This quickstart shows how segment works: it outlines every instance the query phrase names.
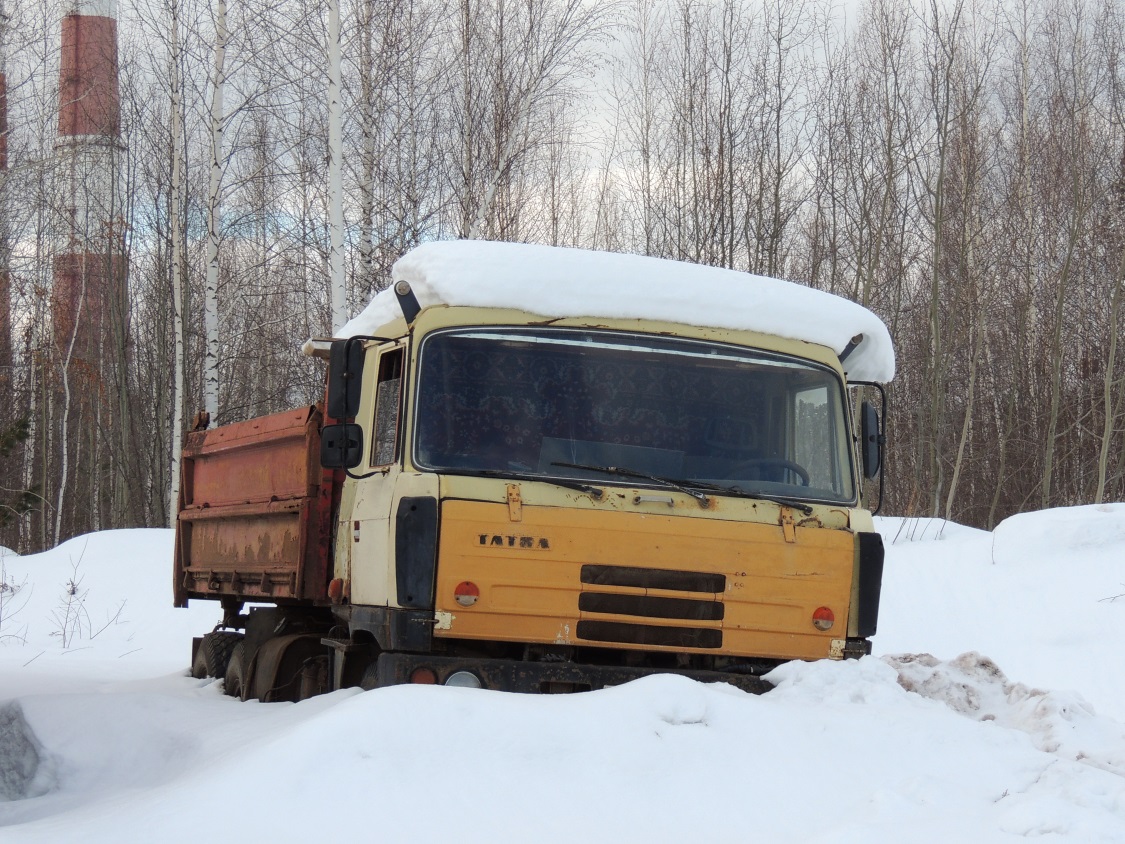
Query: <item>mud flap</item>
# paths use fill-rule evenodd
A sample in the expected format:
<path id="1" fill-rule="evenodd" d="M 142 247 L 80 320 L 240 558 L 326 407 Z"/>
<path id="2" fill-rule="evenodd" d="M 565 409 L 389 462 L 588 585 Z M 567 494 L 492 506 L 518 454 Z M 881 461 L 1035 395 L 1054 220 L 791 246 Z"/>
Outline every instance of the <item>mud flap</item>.
<path id="1" fill-rule="evenodd" d="M 268 640 L 260 647 L 251 664 L 252 672 L 248 685 L 254 692 L 249 696 L 264 702 L 287 701 L 296 702 L 312 695 L 329 691 L 328 661 L 329 649 L 323 645 L 319 635 L 305 634 L 295 634 L 274 637 Z"/>
<path id="2" fill-rule="evenodd" d="M 859 567 L 858 580 L 858 612 L 857 633 L 860 638 L 868 638 L 875 635 L 877 629 L 884 562 L 884 548 L 881 535 L 877 533 L 862 532 L 857 534 L 859 545 L 858 563 Z"/>

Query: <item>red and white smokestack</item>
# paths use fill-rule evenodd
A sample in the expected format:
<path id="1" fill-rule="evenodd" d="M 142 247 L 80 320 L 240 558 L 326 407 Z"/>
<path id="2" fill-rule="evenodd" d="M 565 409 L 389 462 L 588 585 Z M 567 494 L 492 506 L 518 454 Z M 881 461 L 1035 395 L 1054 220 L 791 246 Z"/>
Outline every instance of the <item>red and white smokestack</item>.
<path id="1" fill-rule="evenodd" d="M 122 319 L 121 308 L 124 304 L 123 213 L 119 181 L 121 159 L 116 10 L 116 0 L 71 0 L 62 19 L 58 133 L 55 150 L 60 197 L 54 254 L 53 318 L 56 341 L 61 352 L 97 367 L 98 351 L 106 344 L 114 311 Z"/>

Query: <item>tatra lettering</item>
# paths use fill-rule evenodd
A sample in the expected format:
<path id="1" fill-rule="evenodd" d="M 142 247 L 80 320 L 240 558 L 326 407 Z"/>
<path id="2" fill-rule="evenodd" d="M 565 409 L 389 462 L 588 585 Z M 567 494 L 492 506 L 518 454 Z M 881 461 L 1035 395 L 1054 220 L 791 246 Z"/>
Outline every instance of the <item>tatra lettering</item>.
<path id="1" fill-rule="evenodd" d="M 550 550 L 549 538 L 519 535 L 478 534 L 478 541 L 480 546 L 546 550 Z"/>

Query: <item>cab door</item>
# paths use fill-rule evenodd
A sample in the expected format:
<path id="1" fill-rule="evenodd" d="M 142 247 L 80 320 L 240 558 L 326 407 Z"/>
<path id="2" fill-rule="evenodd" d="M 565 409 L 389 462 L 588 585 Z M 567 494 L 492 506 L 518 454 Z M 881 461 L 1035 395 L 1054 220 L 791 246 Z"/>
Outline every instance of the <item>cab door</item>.
<path id="1" fill-rule="evenodd" d="M 345 578 L 351 603 L 372 606 L 394 605 L 394 560 L 391 533 L 391 513 L 396 484 L 401 473 L 401 443 L 402 411 L 406 354 L 406 341 L 400 340 L 368 348 L 364 367 L 365 387 L 356 418 L 363 428 L 363 460 L 350 473 L 343 503 L 349 507 L 341 506 L 341 524 L 337 542 L 347 542 L 348 554 L 337 554 L 337 567 L 343 560 L 346 572 L 337 571 L 337 576 Z"/>

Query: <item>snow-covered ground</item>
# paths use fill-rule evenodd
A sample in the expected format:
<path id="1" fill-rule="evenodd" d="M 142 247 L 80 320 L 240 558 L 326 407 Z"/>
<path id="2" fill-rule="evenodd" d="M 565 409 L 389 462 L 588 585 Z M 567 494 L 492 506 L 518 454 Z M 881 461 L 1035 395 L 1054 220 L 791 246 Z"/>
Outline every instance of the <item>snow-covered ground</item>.
<path id="1" fill-rule="evenodd" d="M 240 703 L 223 695 L 219 683 L 186 676 L 190 640 L 217 621 L 215 606 L 201 602 L 184 611 L 171 608 L 171 533 L 164 531 L 114 531 L 78 538 L 42 555 L 4 558 L 0 610 L 0 842 L 203 842 L 235 836 L 242 840 L 537 841 L 993 842 L 1026 837 L 1063 841 L 1125 841 L 1125 675 L 1120 666 L 1125 617 L 1125 504 L 1050 511 L 1011 518 L 991 534 L 941 522 L 883 519 L 878 524 L 889 545 L 876 657 L 845 663 L 790 664 L 772 673 L 777 689 L 757 698 L 730 688 L 661 675 L 602 692 L 543 697 L 421 686 L 333 694 L 298 704 Z"/>

